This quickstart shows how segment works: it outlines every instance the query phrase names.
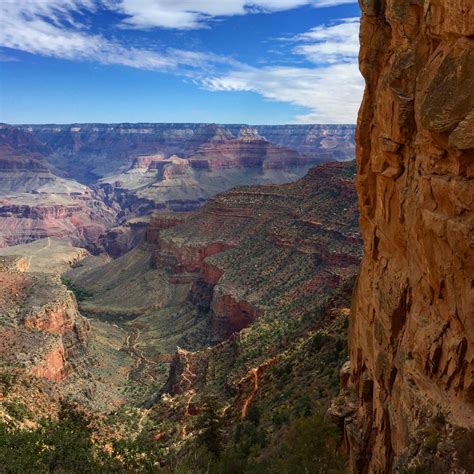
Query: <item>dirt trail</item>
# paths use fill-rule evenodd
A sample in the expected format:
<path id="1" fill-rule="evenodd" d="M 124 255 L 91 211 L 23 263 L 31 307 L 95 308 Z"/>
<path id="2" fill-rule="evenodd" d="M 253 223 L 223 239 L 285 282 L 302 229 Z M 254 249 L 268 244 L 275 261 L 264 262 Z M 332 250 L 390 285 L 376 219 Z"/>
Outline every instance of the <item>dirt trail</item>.
<path id="1" fill-rule="evenodd" d="M 50 237 L 47 237 L 47 242 L 46 246 L 42 247 L 34 252 L 31 253 L 28 258 L 28 269 L 31 265 L 31 262 L 33 257 L 37 255 L 39 253 L 43 251 L 51 246 L 51 241 Z"/>
<path id="2" fill-rule="evenodd" d="M 143 431 L 145 421 L 147 418 L 147 416 L 151 409 L 144 409 L 141 414 L 141 416 L 138 425 L 138 433 L 141 433 L 142 429 Z"/>
<path id="3" fill-rule="evenodd" d="M 251 393 L 247 396 L 243 402 L 242 408 L 241 411 L 241 418 L 245 418 L 247 414 L 248 407 L 250 403 L 256 394 L 259 388 L 259 367 L 255 368 L 252 368 L 251 371 L 250 370 L 253 380 L 253 389 Z"/>
<path id="4" fill-rule="evenodd" d="M 193 416 L 190 412 L 190 408 L 192 401 L 196 394 L 196 391 L 192 388 L 189 392 L 189 396 L 186 405 L 184 413 L 184 417 L 188 417 Z M 187 429 L 187 425 L 185 422 L 182 427 L 181 433 L 181 437 L 183 440 L 187 438 L 188 434 Z"/>
<path id="5" fill-rule="evenodd" d="M 135 362 L 135 367 L 127 374 L 127 379 L 130 380 L 130 375 L 133 370 L 138 370 L 142 365 L 142 370 L 144 374 L 145 374 L 154 381 L 157 379 L 150 373 L 151 367 L 155 364 L 145 356 L 143 351 L 138 348 L 138 342 L 142 334 L 140 329 L 133 329 L 134 332 L 128 335 L 125 341 L 125 348 L 130 355 L 134 358 Z"/>
<path id="6" fill-rule="evenodd" d="M 189 359 L 189 351 L 187 351 L 178 347 L 179 354 L 183 356 L 185 362 L 185 366 L 183 371 L 181 375 L 182 379 L 188 384 L 188 398 L 186 404 L 184 413 L 184 417 L 188 417 L 193 416 L 190 411 L 192 401 L 196 394 L 196 390 L 191 388 L 194 380 L 197 375 L 192 369 Z M 187 438 L 188 434 L 187 428 L 187 424 L 185 422 L 182 427 L 181 433 L 181 437 L 183 440 Z"/>
<path id="7" fill-rule="evenodd" d="M 189 387 L 191 387 L 193 383 L 193 381 L 196 377 L 196 373 L 192 371 L 190 362 L 189 361 L 189 351 L 179 348 L 178 350 L 180 354 L 182 354 L 184 358 L 185 362 L 185 367 L 182 373 L 182 377 L 189 385 Z"/>
<path id="8" fill-rule="evenodd" d="M 267 368 L 267 367 L 275 365 L 278 359 L 276 356 L 264 362 L 257 367 L 251 368 L 249 372 L 252 378 L 253 384 L 252 390 L 250 394 L 244 399 L 241 410 L 241 418 L 246 418 L 249 405 L 255 396 L 258 391 L 260 386 L 259 381 L 260 375 L 262 370 Z M 248 378 L 248 374 L 239 381 L 239 384 L 246 380 Z"/>

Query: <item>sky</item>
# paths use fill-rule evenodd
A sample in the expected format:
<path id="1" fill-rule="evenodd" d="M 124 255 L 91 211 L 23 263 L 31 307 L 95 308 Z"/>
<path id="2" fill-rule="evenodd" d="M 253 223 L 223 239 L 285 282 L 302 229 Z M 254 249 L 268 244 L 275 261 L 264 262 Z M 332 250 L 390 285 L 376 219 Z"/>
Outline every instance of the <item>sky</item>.
<path id="1" fill-rule="evenodd" d="M 357 0 L 0 0 L 0 121 L 13 124 L 34 123 L 202 122 L 265 124 L 304 123 L 355 123 L 364 85 L 357 63 L 358 48 L 359 10 Z"/>

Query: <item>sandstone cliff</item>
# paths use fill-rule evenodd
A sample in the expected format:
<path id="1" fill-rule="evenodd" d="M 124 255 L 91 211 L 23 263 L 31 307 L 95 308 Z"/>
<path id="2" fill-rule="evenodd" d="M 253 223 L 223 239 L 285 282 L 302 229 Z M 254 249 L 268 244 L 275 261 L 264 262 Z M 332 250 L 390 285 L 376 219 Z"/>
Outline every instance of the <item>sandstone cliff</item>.
<path id="1" fill-rule="evenodd" d="M 474 183 L 474 5 L 471 0 L 363 0 L 362 6 L 360 66 L 367 85 L 359 116 L 357 133 L 358 189 L 365 252 L 354 298 L 349 340 L 351 366 L 344 369 L 345 403 L 338 399 L 335 408 L 344 418 L 345 436 L 351 458 L 351 469 L 356 472 L 403 472 L 416 467 L 432 472 L 471 472 L 474 468 L 472 456 L 474 417 L 474 240 Z"/>

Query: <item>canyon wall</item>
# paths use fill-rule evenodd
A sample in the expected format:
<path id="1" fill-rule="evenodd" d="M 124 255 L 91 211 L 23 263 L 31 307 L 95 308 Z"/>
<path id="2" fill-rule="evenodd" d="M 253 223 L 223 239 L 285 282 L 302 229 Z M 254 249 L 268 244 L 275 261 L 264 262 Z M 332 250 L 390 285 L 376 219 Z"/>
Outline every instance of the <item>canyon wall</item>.
<path id="1" fill-rule="evenodd" d="M 215 142 L 216 138 L 222 142 L 238 137 L 242 130 L 250 130 L 263 136 L 266 140 L 282 147 L 291 148 L 293 154 L 300 153 L 312 159 L 314 163 L 336 159 L 349 160 L 354 158 L 354 125 L 294 125 L 272 126 L 250 126 L 242 124 L 227 125 L 199 123 L 178 124 L 168 123 L 124 123 L 120 124 L 25 125 L 20 126 L 21 131 L 29 133 L 48 150 L 48 159 L 54 166 L 64 171 L 71 177 L 85 183 L 94 183 L 97 179 L 128 168 L 133 161 L 141 155 L 162 154 L 167 157 L 176 154 L 182 157 L 191 156 L 203 145 Z M 195 166 L 199 165 L 196 159 Z"/>
<path id="2" fill-rule="evenodd" d="M 100 191 L 92 189 L 73 180 L 61 177 L 56 170 L 52 169 L 45 157 L 51 150 L 45 145 L 39 142 L 30 134 L 10 126 L 0 124 L 0 247 L 29 242 L 47 237 L 69 239 L 77 245 L 89 245 L 95 243 L 108 226 L 114 222 L 116 215 L 115 210 L 104 203 L 104 198 Z"/>
<path id="3" fill-rule="evenodd" d="M 366 81 L 366 89 L 358 120 L 356 139 L 361 232 L 365 243 L 364 256 L 354 296 L 349 341 L 351 366 L 343 371 L 344 403 L 338 400 L 353 472 L 405 472 L 413 468 L 434 472 L 471 472 L 474 468 L 472 454 L 474 418 L 474 212 L 474 5 L 471 0 L 362 0 L 360 67 Z"/>

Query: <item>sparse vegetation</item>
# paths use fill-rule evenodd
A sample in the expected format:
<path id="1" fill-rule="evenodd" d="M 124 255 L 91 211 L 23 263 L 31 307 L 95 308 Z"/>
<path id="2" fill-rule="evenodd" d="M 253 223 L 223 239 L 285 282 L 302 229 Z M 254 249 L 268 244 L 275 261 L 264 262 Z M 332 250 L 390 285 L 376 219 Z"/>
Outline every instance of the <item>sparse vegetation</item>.
<path id="1" fill-rule="evenodd" d="M 73 406 L 65 404 L 61 409 L 57 420 L 47 419 L 40 420 L 37 427 L 33 429 L 20 428 L 0 423 L 0 458 L 1 472 L 10 473 L 102 473 L 127 472 L 155 472 L 159 470 L 159 460 L 162 454 L 153 439 L 145 435 L 140 435 L 134 439 L 124 438 L 108 443 L 98 442 L 91 418 Z"/>
<path id="2" fill-rule="evenodd" d="M 71 291 L 73 292 L 77 300 L 78 301 L 82 301 L 93 296 L 93 293 L 83 288 L 76 286 L 69 278 L 62 276 L 61 279 L 62 283 Z"/>

